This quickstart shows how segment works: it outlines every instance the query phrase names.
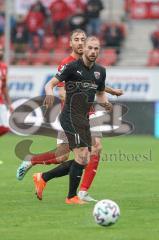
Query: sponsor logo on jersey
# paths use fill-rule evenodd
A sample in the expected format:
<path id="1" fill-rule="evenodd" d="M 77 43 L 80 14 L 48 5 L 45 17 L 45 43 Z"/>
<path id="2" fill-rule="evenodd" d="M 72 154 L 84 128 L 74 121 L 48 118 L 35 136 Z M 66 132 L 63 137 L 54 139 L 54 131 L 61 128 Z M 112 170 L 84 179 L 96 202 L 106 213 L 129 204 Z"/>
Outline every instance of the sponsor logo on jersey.
<path id="1" fill-rule="evenodd" d="M 77 73 L 79 73 L 82 77 L 82 71 L 77 71 Z"/>

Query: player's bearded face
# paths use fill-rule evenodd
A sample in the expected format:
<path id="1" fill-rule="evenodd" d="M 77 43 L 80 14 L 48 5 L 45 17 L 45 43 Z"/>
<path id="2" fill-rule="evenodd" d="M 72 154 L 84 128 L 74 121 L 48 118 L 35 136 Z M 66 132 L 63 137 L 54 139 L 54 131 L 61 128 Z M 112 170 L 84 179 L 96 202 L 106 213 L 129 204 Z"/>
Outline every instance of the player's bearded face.
<path id="1" fill-rule="evenodd" d="M 90 41 L 88 42 L 87 42 L 84 48 L 84 53 L 86 58 L 91 62 L 95 62 L 99 54 L 100 48 L 99 42 L 97 41 Z"/>
<path id="2" fill-rule="evenodd" d="M 72 37 L 70 44 L 72 48 L 75 53 L 81 55 L 83 54 L 83 50 L 84 44 L 86 37 L 84 33 L 75 33 Z"/>

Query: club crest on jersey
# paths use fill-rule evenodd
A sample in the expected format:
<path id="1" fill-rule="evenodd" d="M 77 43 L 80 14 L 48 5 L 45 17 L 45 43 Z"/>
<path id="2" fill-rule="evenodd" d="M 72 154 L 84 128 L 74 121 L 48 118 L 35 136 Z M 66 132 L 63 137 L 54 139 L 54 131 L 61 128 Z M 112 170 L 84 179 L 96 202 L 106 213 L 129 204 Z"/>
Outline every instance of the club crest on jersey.
<path id="1" fill-rule="evenodd" d="M 60 66 L 60 68 L 57 73 L 59 76 L 61 75 L 66 68 L 67 66 L 67 64 L 66 64 L 62 66 Z"/>
<path id="2" fill-rule="evenodd" d="M 100 77 L 100 72 L 94 72 L 95 78 L 98 80 Z"/>

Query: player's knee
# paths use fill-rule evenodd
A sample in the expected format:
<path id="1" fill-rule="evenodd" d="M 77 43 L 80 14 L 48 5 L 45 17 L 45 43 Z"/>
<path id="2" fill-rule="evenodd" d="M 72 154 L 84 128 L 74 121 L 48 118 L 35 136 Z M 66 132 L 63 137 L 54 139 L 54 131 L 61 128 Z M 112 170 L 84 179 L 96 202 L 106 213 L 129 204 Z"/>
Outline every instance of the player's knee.
<path id="1" fill-rule="evenodd" d="M 99 155 L 101 153 L 102 149 L 102 144 L 99 142 L 95 144 L 92 148 L 92 152 L 90 152 L 94 155 Z"/>
<path id="2" fill-rule="evenodd" d="M 68 153 L 63 156 L 62 157 L 63 161 L 67 161 L 69 158 L 69 153 Z"/>
<path id="3" fill-rule="evenodd" d="M 88 149 L 89 148 L 83 147 L 85 148 L 80 148 L 80 150 L 79 150 L 77 155 L 75 156 L 77 156 L 76 159 L 81 165 L 87 165 L 90 154 L 90 153 Z"/>
<path id="4" fill-rule="evenodd" d="M 100 154 L 102 150 L 102 144 L 100 143 L 98 143 L 96 149 L 97 147 L 97 152 Z"/>
<path id="5" fill-rule="evenodd" d="M 69 154 L 65 154 L 65 155 L 58 156 L 57 158 L 57 162 L 60 163 L 61 163 L 68 160 L 69 158 Z"/>
<path id="6" fill-rule="evenodd" d="M 56 153 L 56 159 L 58 163 L 61 163 L 68 160 L 70 151 L 68 146 L 66 145 L 68 144 L 60 144 L 62 145 L 58 145 L 56 151 L 55 155 Z"/>

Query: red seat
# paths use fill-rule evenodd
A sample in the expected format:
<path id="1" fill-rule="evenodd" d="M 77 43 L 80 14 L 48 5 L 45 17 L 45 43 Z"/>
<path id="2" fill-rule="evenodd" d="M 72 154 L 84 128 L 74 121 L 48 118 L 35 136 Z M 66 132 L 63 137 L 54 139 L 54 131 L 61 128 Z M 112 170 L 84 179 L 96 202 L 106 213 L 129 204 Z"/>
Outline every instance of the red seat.
<path id="1" fill-rule="evenodd" d="M 27 59 L 23 58 L 22 59 L 18 59 L 16 62 L 16 65 L 25 65 L 23 66 L 29 65 L 29 63 Z"/>
<path id="2" fill-rule="evenodd" d="M 33 35 L 32 44 L 33 44 L 33 48 L 38 49 L 40 49 L 40 41 L 39 37 L 35 35 L 34 37 Z"/>
<path id="3" fill-rule="evenodd" d="M 55 47 L 55 39 L 52 35 L 48 35 L 44 37 L 43 44 L 43 48 L 48 51 L 52 51 Z"/>
<path id="4" fill-rule="evenodd" d="M 31 49 L 28 53 L 28 59 L 31 64 L 36 65 L 49 65 L 51 61 L 51 57 L 49 52 L 43 49 L 39 49 L 41 50 L 34 52 L 36 51 L 31 51 Z"/>
<path id="5" fill-rule="evenodd" d="M 105 66 L 110 66 L 115 64 L 117 60 L 117 57 L 116 50 L 111 48 L 109 49 L 104 49 L 102 50 L 100 55 L 99 58 L 98 62 L 101 64 Z"/>
<path id="6" fill-rule="evenodd" d="M 70 44 L 69 46 L 70 41 L 68 36 L 61 36 L 61 38 L 60 36 L 56 42 L 56 47 L 55 45 L 56 49 L 65 49 L 66 50 L 70 48 Z"/>
<path id="7" fill-rule="evenodd" d="M 66 51 L 63 49 L 55 49 L 55 50 L 53 54 L 52 64 L 57 65 L 59 65 L 64 58 L 68 55 L 67 51 Z"/>
<path id="8" fill-rule="evenodd" d="M 157 49 L 153 50 L 152 50 L 149 52 L 148 61 L 147 65 L 150 66 L 159 66 L 159 50 Z"/>

